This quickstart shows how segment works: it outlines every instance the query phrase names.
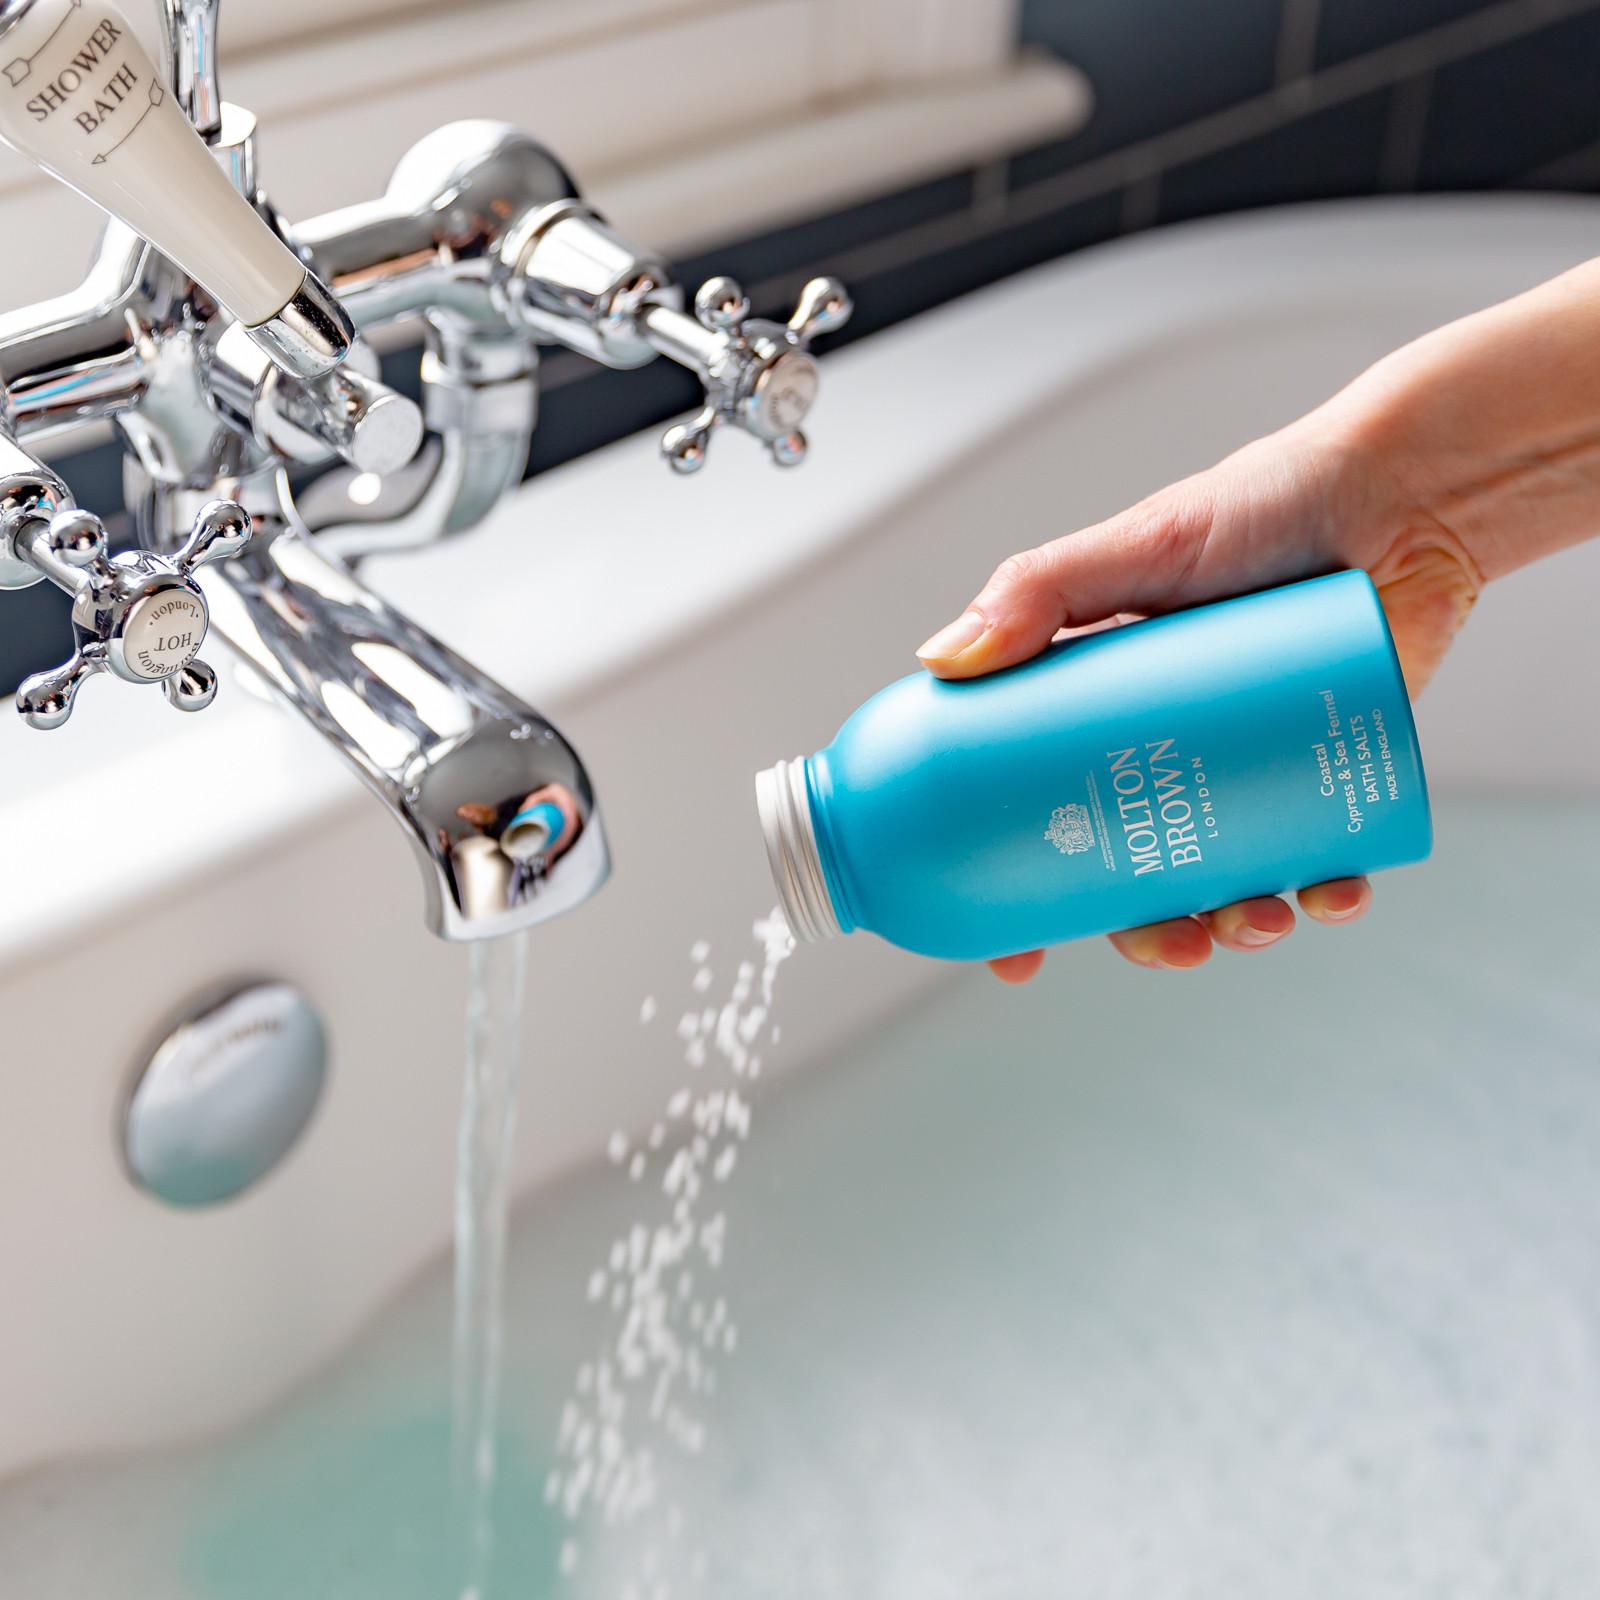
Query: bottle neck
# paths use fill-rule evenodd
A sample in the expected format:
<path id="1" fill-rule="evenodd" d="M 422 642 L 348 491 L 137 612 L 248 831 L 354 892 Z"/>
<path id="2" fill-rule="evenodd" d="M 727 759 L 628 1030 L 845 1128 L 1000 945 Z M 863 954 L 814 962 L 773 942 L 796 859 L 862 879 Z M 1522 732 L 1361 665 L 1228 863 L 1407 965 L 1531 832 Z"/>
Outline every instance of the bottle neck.
<path id="1" fill-rule="evenodd" d="M 843 930 L 830 893 L 820 853 L 809 792 L 806 760 L 781 761 L 756 776 L 757 808 L 782 912 L 797 941 L 813 943 L 840 935 Z"/>

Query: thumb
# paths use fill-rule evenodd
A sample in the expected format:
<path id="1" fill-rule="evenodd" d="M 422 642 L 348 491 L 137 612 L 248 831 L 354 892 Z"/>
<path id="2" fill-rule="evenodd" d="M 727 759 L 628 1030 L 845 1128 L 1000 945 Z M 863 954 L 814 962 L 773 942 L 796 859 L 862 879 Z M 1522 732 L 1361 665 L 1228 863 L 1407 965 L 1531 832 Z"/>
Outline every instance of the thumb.
<path id="1" fill-rule="evenodd" d="M 1033 658 L 1064 628 L 1081 628 L 1127 613 L 1150 614 L 1210 596 L 1189 590 L 1213 524 L 1209 495 L 1184 492 L 1189 486 L 1180 485 L 1115 517 L 1004 560 L 961 616 L 928 639 L 916 652 L 923 665 L 940 678 L 970 678 Z"/>

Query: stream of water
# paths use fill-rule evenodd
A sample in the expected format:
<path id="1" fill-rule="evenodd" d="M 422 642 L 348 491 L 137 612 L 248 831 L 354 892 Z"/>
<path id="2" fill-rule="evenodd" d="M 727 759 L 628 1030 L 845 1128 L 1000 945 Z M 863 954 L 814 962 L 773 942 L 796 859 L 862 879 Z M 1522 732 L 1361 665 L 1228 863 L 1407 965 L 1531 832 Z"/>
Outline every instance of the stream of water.
<path id="1" fill-rule="evenodd" d="M 528 934 L 476 942 L 471 947 L 471 972 L 466 1024 L 466 1061 L 459 1127 L 455 1220 L 455 1287 L 453 1342 L 451 1521 L 461 1600 L 484 1600 L 493 1540 L 491 1507 L 496 1465 L 496 1433 L 503 1336 L 504 1265 L 524 1007 Z"/>

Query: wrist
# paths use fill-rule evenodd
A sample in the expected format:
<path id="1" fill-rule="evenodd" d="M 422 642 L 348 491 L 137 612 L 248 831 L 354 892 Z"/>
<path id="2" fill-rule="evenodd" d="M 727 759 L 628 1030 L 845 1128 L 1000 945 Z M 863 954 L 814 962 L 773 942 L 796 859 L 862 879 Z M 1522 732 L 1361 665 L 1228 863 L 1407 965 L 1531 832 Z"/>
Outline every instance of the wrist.
<path id="1" fill-rule="evenodd" d="M 1594 535 L 1600 503 L 1600 271 L 1592 264 L 1512 300 L 1438 329 L 1376 363 L 1326 405 L 1324 422 L 1369 488 L 1368 515 L 1398 536 L 1444 543 L 1483 582 Z"/>
<path id="2" fill-rule="evenodd" d="M 1280 441 L 1302 463 L 1301 472 L 1315 486 L 1317 513 L 1309 530 L 1321 564 L 1377 568 L 1391 548 L 1399 530 L 1428 521 L 1419 508 L 1426 502 L 1421 469 L 1406 426 L 1406 407 L 1390 377 L 1374 369 L 1284 430 Z"/>

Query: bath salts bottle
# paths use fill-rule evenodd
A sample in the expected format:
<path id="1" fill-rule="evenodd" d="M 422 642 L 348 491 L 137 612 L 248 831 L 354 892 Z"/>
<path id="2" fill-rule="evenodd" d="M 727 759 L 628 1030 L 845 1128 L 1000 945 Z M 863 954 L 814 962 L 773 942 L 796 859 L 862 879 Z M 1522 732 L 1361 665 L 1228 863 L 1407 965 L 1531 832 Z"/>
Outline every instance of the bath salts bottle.
<path id="1" fill-rule="evenodd" d="M 783 909 L 797 938 L 813 941 L 862 928 L 916 953 L 955 959 L 991 958 L 1416 861 L 1430 852 L 1431 822 L 1421 758 L 1402 674 L 1378 596 L 1365 572 L 1346 571 L 1061 642 L 1030 662 L 984 678 L 945 682 L 923 671 L 889 686 L 857 709 L 825 750 L 758 774 L 757 806 Z"/>

